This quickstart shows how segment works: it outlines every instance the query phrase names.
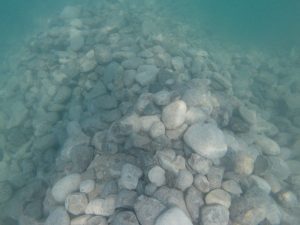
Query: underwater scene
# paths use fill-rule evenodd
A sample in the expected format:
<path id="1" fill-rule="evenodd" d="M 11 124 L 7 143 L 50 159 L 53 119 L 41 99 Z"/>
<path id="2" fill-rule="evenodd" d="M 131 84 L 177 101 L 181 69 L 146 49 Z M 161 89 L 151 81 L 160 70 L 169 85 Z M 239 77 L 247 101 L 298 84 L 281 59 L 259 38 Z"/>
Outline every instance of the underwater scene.
<path id="1" fill-rule="evenodd" d="M 300 225 L 300 1 L 266 0 L 75 0 L 24 0 L 0 1 L 0 225 Z"/>

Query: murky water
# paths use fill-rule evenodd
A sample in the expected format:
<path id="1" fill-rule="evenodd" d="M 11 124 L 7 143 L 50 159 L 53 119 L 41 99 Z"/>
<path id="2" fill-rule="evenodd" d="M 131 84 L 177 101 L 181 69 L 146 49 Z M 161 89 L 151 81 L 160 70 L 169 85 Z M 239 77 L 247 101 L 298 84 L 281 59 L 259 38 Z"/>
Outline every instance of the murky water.
<path id="1" fill-rule="evenodd" d="M 300 178 L 300 41 L 300 1 L 263 0 L 259 1 L 233 0 L 224 1 L 210 0 L 186 1 L 130 0 L 42 1 L 33 0 L 24 2 L 12 1 L 0 2 L 0 225 L 26 225 L 113 224 L 157 225 L 198 224 L 206 225 L 217 224 L 261 225 L 266 224 L 299 224 Z"/>

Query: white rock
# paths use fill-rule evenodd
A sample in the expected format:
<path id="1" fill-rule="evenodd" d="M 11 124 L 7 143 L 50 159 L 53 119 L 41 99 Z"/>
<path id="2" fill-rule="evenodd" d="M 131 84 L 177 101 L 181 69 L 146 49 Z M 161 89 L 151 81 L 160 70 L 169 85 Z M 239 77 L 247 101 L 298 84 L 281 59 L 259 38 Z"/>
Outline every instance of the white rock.
<path id="1" fill-rule="evenodd" d="M 65 207 L 67 211 L 74 215 L 79 215 L 84 213 L 88 203 L 88 200 L 85 194 L 83 193 L 73 193 L 68 195 L 65 201 Z"/>
<path id="2" fill-rule="evenodd" d="M 81 178 L 80 174 L 71 174 L 64 177 L 57 181 L 53 187 L 51 192 L 53 196 L 56 201 L 61 203 L 64 202 L 68 194 L 78 190 L 80 184 Z"/>
<path id="3" fill-rule="evenodd" d="M 164 124 L 160 121 L 156 122 L 154 122 L 151 127 L 149 133 L 151 137 L 152 138 L 156 138 L 160 136 L 165 135 L 165 128 Z"/>
<path id="4" fill-rule="evenodd" d="M 169 209 L 160 215 L 157 219 L 155 223 L 155 225 L 193 225 L 188 216 L 180 209 L 176 207 L 174 207 Z"/>
<path id="5" fill-rule="evenodd" d="M 145 132 L 149 132 L 150 129 L 155 122 L 160 122 L 160 120 L 158 116 L 156 115 L 151 115 L 149 116 L 144 116 L 140 117 L 141 125 L 142 130 Z"/>
<path id="6" fill-rule="evenodd" d="M 85 193 L 89 193 L 93 191 L 95 187 L 95 181 L 90 179 L 89 180 L 85 180 L 80 183 L 80 187 L 79 188 L 80 192 Z"/>
<path id="7" fill-rule="evenodd" d="M 136 188 L 138 183 L 139 178 L 141 177 L 143 173 L 142 170 L 134 165 L 127 163 L 122 167 L 121 176 L 118 182 L 120 188 L 125 188 L 129 190 L 132 190 Z"/>
<path id="8" fill-rule="evenodd" d="M 215 189 L 211 191 L 206 195 L 205 200 L 206 204 L 210 205 L 213 204 L 219 204 L 225 206 L 227 208 L 229 208 L 231 204 L 231 198 L 230 194 L 229 194 L 225 191 L 221 189 Z"/>
<path id="9" fill-rule="evenodd" d="M 185 122 L 185 118 L 187 109 L 185 102 L 184 102 L 180 100 L 173 102 L 165 107 L 163 110 L 162 115 L 162 120 L 165 125 L 167 129 L 174 129 L 180 126 Z"/>
<path id="10" fill-rule="evenodd" d="M 82 215 L 77 217 L 76 217 L 72 219 L 70 225 L 87 225 L 88 220 L 92 217 L 89 215 Z"/>
<path id="11" fill-rule="evenodd" d="M 86 55 L 79 60 L 80 66 L 82 72 L 88 72 L 92 70 L 97 66 L 97 62 L 96 62 L 94 50 L 90 50 L 90 51 L 86 53 Z"/>
<path id="12" fill-rule="evenodd" d="M 158 166 L 154 166 L 156 167 L 151 168 L 148 173 L 148 177 L 150 181 L 151 182 L 157 186 L 158 187 L 164 185 L 166 183 L 165 170 Z"/>
<path id="13" fill-rule="evenodd" d="M 104 216 L 109 216 L 113 214 L 115 210 L 116 202 L 116 197 L 115 195 L 111 195 L 104 199 L 95 199 L 90 201 L 86 208 L 85 212 L 86 214 L 90 214 Z"/>
<path id="14" fill-rule="evenodd" d="M 223 157 L 226 154 L 227 150 L 227 145 L 223 133 L 216 125 L 212 124 L 205 124 L 197 123 L 188 128 L 184 135 L 184 140 L 186 144 L 190 147 L 197 153 L 209 159 L 215 159 Z"/>
<path id="15" fill-rule="evenodd" d="M 269 155 L 279 155 L 280 153 L 280 148 L 278 144 L 274 141 L 266 136 L 258 135 L 255 142 L 261 149 L 264 154 Z"/>

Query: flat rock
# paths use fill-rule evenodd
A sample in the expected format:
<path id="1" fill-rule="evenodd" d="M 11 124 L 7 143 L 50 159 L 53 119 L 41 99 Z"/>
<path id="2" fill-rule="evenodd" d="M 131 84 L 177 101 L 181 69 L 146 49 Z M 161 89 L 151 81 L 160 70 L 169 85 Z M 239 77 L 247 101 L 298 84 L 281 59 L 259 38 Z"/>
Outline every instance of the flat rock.
<path id="1" fill-rule="evenodd" d="M 166 211 L 158 217 L 155 223 L 155 225 L 193 225 L 191 221 L 187 215 L 179 208 L 175 207 L 174 207 L 172 208 L 171 208 Z"/>
<path id="2" fill-rule="evenodd" d="M 104 199 L 95 199 L 89 202 L 85 210 L 86 215 L 87 214 L 105 216 L 109 216 L 113 214 L 115 210 L 116 202 L 116 197 L 115 195 L 111 195 Z"/>
<path id="3" fill-rule="evenodd" d="M 229 208 L 231 204 L 231 198 L 230 194 L 229 194 L 225 191 L 221 189 L 215 189 L 211 191 L 206 195 L 205 200 L 206 204 L 210 205 L 213 204 L 217 204 L 225 206 L 227 208 Z"/>
<path id="4" fill-rule="evenodd" d="M 227 146 L 223 133 L 216 125 L 212 124 L 206 124 L 196 123 L 188 128 L 184 135 L 184 140 L 186 144 L 190 147 L 197 153 L 209 159 L 215 159 L 223 157 L 226 154 L 227 150 Z"/>
<path id="5" fill-rule="evenodd" d="M 53 196 L 56 201 L 61 203 L 64 202 L 68 194 L 69 194 L 79 189 L 81 178 L 80 174 L 71 174 L 62 178 L 56 182 L 51 191 Z"/>
<path id="6" fill-rule="evenodd" d="M 232 180 L 227 180 L 222 183 L 222 188 L 226 191 L 230 193 L 235 195 L 239 195 L 242 194 L 242 190 L 240 186 L 236 181 Z"/>
<path id="7" fill-rule="evenodd" d="M 173 102 L 165 107 L 163 110 L 162 115 L 162 120 L 165 125 L 167 129 L 175 129 L 183 124 L 185 120 L 185 116 L 187 109 L 185 102 L 184 102 L 180 100 Z"/>

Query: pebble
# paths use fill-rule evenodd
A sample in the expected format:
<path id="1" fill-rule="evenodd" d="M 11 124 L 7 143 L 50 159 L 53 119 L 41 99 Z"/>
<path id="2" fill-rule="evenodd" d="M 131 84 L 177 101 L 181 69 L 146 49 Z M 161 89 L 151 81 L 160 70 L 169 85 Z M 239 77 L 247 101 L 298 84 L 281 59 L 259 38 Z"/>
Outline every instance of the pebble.
<path id="1" fill-rule="evenodd" d="M 133 208 L 134 205 L 138 196 L 137 192 L 135 191 L 124 189 L 122 189 L 122 190 L 118 192 L 116 203 L 116 208 Z"/>
<path id="2" fill-rule="evenodd" d="M 107 64 L 107 63 L 111 62 L 112 58 L 112 53 L 110 48 L 105 46 L 99 45 L 100 46 L 96 46 L 95 51 L 95 57 L 98 63 L 101 64 Z"/>
<path id="3" fill-rule="evenodd" d="M 139 223 L 137 219 L 135 214 L 133 212 L 129 211 L 122 211 L 113 216 L 113 217 L 110 224 L 113 225 L 139 225 Z"/>
<path id="4" fill-rule="evenodd" d="M 91 217 L 90 215 L 83 215 L 81 216 L 76 217 L 72 219 L 71 220 L 70 225 L 84 225 L 82 224 L 86 225 L 88 221 Z"/>
<path id="5" fill-rule="evenodd" d="M 246 152 L 238 152 L 235 158 L 234 167 L 235 172 L 242 175 L 251 175 L 253 171 L 254 167 L 254 164 L 255 160 L 252 155 Z"/>
<path id="6" fill-rule="evenodd" d="M 184 191 L 193 184 L 193 176 L 191 172 L 187 170 L 180 170 L 177 176 L 175 183 L 175 187 L 182 191 Z"/>
<path id="7" fill-rule="evenodd" d="M 88 194 L 89 193 L 93 191 L 95 187 L 95 181 L 90 179 L 89 180 L 85 180 L 80 183 L 80 187 L 79 188 L 80 192 Z"/>
<path id="8" fill-rule="evenodd" d="M 203 157 L 202 156 L 198 154 L 192 153 L 190 157 L 187 162 L 188 164 L 194 171 L 203 175 L 206 175 L 209 171 L 212 165 L 212 161 Z"/>
<path id="9" fill-rule="evenodd" d="M 12 187 L 9 182 L 2 181 L 1 183 L 0 181 L 0 204 L 4 203 L 5 202 L 11 198 L 13 193 L 13 191 Z"/>
<path id="10" fill-rule="evenodd" d="M 281 191 L 277 194 L 277 198 L 281 205 L 286 208 L 294 208 L 298 206 L 299 206 L 299 202 L 296 195 L 291 191 Z"/>
<path id="11" fill-rule="evenodd" d="M 179 100 L 174 102 L 173 102 L 165 107 L 164 108 L 162 112 L 162 120 L 165 125 L 167 129 L 175 129 L 179 127 L 183 124 L 185 120 L 185 116 L 187 109 L 186 103 L 180 100 Z"/>
<path id="12" fill-rule="evenodd" d="M 89 202 L 85 210 L 86 215 L 87 214 L 105 216 L 109 216 L 113 214 L 115 210 L 116 202 L 116 197 L 115 195 L 111 195 L 104 199 L 94 199 Z"/>
<path id="13" fill-rule="evenodd" d="M 74 215 L 79 215 L 84 213 L 86 208 L 88 204 L 88 200 L 85 194 L 83 193 L 73 193 L 68 195 L 65 201 L 65 207 L 67 211 Z"/>
<path id="14" fill-rule="evenodd" d="M 256 138 L 255 142 L 260 148 L 265 155 L 279 155 L 280 153 L 280 148 L 278 144 L 274 141 L 266 136 L 258 135 Z"/>
<path id="15" fill-rule="evenodd" d="M 266 181 L 262 178 L 258 176 L 255 175 L 251 175 L 250 178 L 250 180 L 254 182 L 257 186 L 258 187 L 262 190 L 269 194 L 271 192 L 271 188 L 267 181 Z"/>
<path id="16" fill-rule="evenodd" d="M 140 196 L 139 196 L 134 206 L 135 214 L 136 212 L 137 217 L 141 224 L 146 225 L 154 225 L 155 223 L 156 218 L 162 213 L 165 208 L 165 207 L 159 200 L 142 195 Z"/>
<path id="17" fill-rule="evenodd" d="M 240 186 L 236 181 L 232 180 L 227 180 L 222 183 L 222 188 L 229 193 L 236 195 L 238 195 L 242 194 L 242 190 Z"/>
<path id="18" fill-rule="evenodd" d="M 55 183 L 52 189 L 52 195 L 56 201 L 60 203 L 64 202 L 67 196 L 71 193 L 78 190 L 80 184 L 81 178 L 80 174 L 71 174 L 62 178 Z"/>
<path id="19" fill-rule="evenodd" d="M 154 139 L 160 136 L 166 135 L 165 134 L 165 128 L 164 124 L 160 121 L 156 122 L 154 122 L 150 129 L 149 134 L 151 137 L 152 138 Z"/>
<path id="20" fill-rule="evenodd" d="M 215 189 L 211 191 L 206 195 L 205 200 L 206 204 L 210 205 L 217 204 L 224 206 L 227 208 L 229 208 L 231 204 L 231 198 L 230 194 L 229 194 L 225 191 L 221 189 Z"/>
<path id="21" fill-rule="evenodd" d="M 148 173 L 148 177 L 149 181 L 156 185 L 158 187 L 162 186 L 166 183 L 165 170 L 163 169 L 159 166 L 154 166 L 156 167 L 151 168 Z"/>
<path id="22" fill-rule="evenodd" d="M 131 190 L 136 189 L 138 182 L 139 178 L 142 176 L 143 172 L 142 170 L 134 165 L 130 164 L 126 163 L 128 164 L 123 165 L 121 173 L 121 176 L 118 182 L 119 186 L 119 188 L 125 188 L 129 190 Z"/>
<path id="23" fill-rule="evenodd" d="M 153 100 L 156 105 L 160 106 L 164 106 L 170 103 L 171 99 L 171 93 L 165 90 L 161 90 L 163 91 L 156 92 L 153 96 Z"/>
<path id="24" fill-rule="evenodd" d="M 155 81 L 158 73 L 159 71 L 157 67 L 153 65 L 141 65 L 140 67 L 139 65 L 137 76 L 136 74 L 135 80 L 142 86 L 146 86 Z"/>
<path id="25" fill-rule="evenodd" d="M 200 108 L 202 107 L 190 107 L 187 112 L 186 115 L 186 122 L 189 126 L 190 125 L 197 123 L 202 123 L 209 119 L 208 118 L 207 114 Z"/>
<path id="26" fill-rule="evenodd" d="M 85 39 L 84 38 L 80 32 L 76 30 L 77 31 L 72 31 L 70 34 L 69 43 L 70 41 L 70 49 L 73 51 L 79 51 L 83 47 L 85 43 Z"/>
<path id="27" fill-rule="evenodd" d="M 68 214 L 64 208 L 63 207 L 59 207 L 52 211 L 48 217 L 45 222 L 45 225 L 70 225 L 70 218 Z"/>
<path id="28" fill-rule="evenodd" d="M 108 225 L 107 219 L 105 217 L 101 216 L 96 216 L 92 217 L 87 221 L 86 225 Z"/>
<path id="29" fill-rule="evenodd" d="M 201 217 L 202 225 L 228 225 L 229 221 L 229 212 L 227 208 L 221 205 L 214 205 L 210 206 L 206 206 L 201 209 Z"/>
<path id="30" fill-rule="evenodd" d="M 90 50 L 90 51 L 86 53 L 86 55 L 79 60 L 80 68 L 81 68 L 81 72 L 85 72 L 84 73 L 92 71 L 97 66 L 97 62 L 96 62 L 94 50 Z"/>
<path id="31" fill-rule="evenodd" d="M 160 215 L 157 219 L 155 223 L 155 225 L 167 225 L 165 224 L 172 225 L 193 225 L 188 216 L 180 209 L 176 207 L 174 207 L 169 209 Z"/>
<path id="32" fill-rule="evenodd" d="M 185 200 L 186 206 L 191 217 L 193 222 L 195 223 L 199 220 L 200 214 L 200 209 L 204 204 L 202 193 L 199 191 L 193 186 L 192 186 L 188 188 L 185 195 Z"/>
<path id="33" fill-rule="evenodd" d="M 197 153 L 204 157 L 208 158 L 209 159 L 215 159 L 223 157 L 226 154 L 227 150 L 227 145 L 223 133 L 216 125 L 212 124 L 206 124 L 196 123 L 188 128 L 184 135 L 184 140 L 186 144 L 190 147 Z"/>
<path id="34" fill-rule="evenodd" d="M 224 173 L 224 169 L 222 168 L 216 167 L 212 167 L 207 175 L 208 182 L 209 182 L 210 189 L 214 189 L 219 188 L 221 187 Z"/>
<path id="35" fill-rule="evenodd" d="M 201 192 L 205 193 L 209 192 L 210 188 L 210 185 L 208 180 L 206 176 L 199 174 L 197 174 L 194 178 L 194 186 Z"/>

